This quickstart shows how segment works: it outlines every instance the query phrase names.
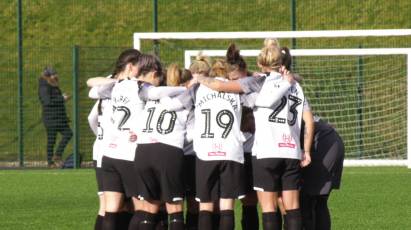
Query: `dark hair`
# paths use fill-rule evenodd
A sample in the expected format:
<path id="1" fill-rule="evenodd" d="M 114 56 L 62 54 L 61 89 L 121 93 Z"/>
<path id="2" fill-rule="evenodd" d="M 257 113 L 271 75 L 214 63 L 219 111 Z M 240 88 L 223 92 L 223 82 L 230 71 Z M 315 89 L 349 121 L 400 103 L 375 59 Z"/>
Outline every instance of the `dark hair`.
<path id="1" fill-rule="evenodd" d="M 243 58 L 240 54 L 240 49 L 239 51 L 234 43 L 233 43 L 228 47 L 226 55 L 226 61 L 228 65 L 228 71 L 230 72 L 238 70 L 239 71 L 246 71 L 247 67 L 247 65 Z"/>
<path id="2" fill-rule="evenodd" d="M 158 77 L 161 77 L 163 74 L 162 66 L 160 60 L 156 56 L 149 54 L 142 54 L 140 57 L 140 58 L 138 66 L 138 76 L 145 75 L 150 72 L 155 71 Z"/>
<path id="3" fill-rule="evenodd" d="M 134 66 L 139 60 L 141 55 L 142 55 L 139 50 L 133 49 L 126 49 L 128 50 L 124 50 L 119 56 L 116 62 L 114 69 L 112 73 L 112 77 L 114 77 L 119 73 L 123 71 L 128 63 L 132 63 Z"/>
<path id="4" fill-rule="evenodd" d="M 288 47 L 281 47 L 281 49 L 280 49 L 282 57 L 281 56 L 282 61 L 282 65 L 284 65 L 287 70 L 291 70 L 292 66 L 292 57 L 290 53 L 290 51 Z"/>

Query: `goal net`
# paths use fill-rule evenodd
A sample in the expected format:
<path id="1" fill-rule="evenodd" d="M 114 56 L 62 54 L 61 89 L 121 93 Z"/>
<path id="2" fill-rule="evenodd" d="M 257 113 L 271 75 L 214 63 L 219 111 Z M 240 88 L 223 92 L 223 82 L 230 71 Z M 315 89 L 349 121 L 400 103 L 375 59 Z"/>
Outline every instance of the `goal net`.
<path id="1" fill-rule="evenodd" d="M 290 52 L 295 59 L 294 71 L 303 77 L 302 86 L 314 112 L 334 126 L 344 141 L 346 157 L 345 165 L 364 166 L 391 165 L 398 165 L 411 167 L 409 148 L 410 139 L 408 134 L 409 126 L 409 110 L 411 101 L 408 97 L 409 84 L 407 80 L 411 73 L 411 49 L 405 48 L 375 48 L 371 49 L 295 49 Z M 180 62 L 187 68 L 200 51 L 211 58 L 224 58 L 229 42 L 214 41 L 215 44 L 205 43 L 201 40 L 194 41 L 190 44 L 184 44 L 177 41 L 172 42 L 165 36 L 164 41 L 157 37 L 153 38 L 161 45 L 161 58 L 167 62 L 176 61 Z M 257 70 L 256 61 L 262 43 L 260 38 L 259 46 L 254 46 L 254 49 L 242 49 L 251 45 L 239 45 L 242 54 L 245 58 L 250 70 Z M 178 50 L 179 55 L 171 54 L 165 49 Z M 279 37 L 266 34 L 265 37 Z M 187 33 L 183 36 L 186 40 Z M 237 42 L 235 38 L 229 38 Z M 197 38 L 193 36 L 193 41 Z"/>

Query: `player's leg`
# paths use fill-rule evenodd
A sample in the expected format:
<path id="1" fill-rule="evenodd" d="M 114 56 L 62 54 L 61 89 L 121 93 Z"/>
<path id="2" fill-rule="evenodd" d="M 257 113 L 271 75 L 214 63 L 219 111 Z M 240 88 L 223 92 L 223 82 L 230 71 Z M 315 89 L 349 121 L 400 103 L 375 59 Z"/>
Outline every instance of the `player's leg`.
<path id="1" fill-rule="evenodd" d="M 104 156 L 102 160 L 102 174 L 103 182 L 104 198 L 105 216 L 103 222 L 103 227 L 102 229 L 106 230 L 113 229 L 117 229 L 119 214 L 123 206 L 124 195 L 125 191 L 123 185 L 120 173 L 117 169 L 120 168 L 121 160 L 111 158 Z"/>
<path id="2" fill-rule="evenodd" d="M 300 165 L 300 160 L 296 159 L 285 159 L 284 162 L 285 166 L 284 167 L 284 171 L 281 178 L 282 184 L 282 198 L 286 214 L 284 217 L 284 223 L 287 227 L 288 230 L 301 229 L 302 225 L 302 219 L 300 207 L 299 196 L 299 191 L 301 174 Z"/>
<path id="3" fill-rule="evenodd" d="M 174 230 L 184 230 L 184 220 L 183 207 L 185 187 L 184 182 L 183 172 L 183 167 L 184 157 L 183 150 L 170 145 L 158 143 L 157 146 L 159 153 L 162 153 L 158 157 L 162 159 L 162 162 L 157 169 L 161 176 L 160 178 L 161 192 L 162 200 L 166 200 L 166 208 L 169 215 L 169 229 Z"/>
<path id="4" fill-rule="evenodd" d="M 319 195 L 317 196 L 316 197 L 315 216 L 315 229 L 320 230 L 330 230 L 331 228 L 331 222 L 330 213 L 328 207 L 328 195 Z"/>
<path id="5" fill-rule="evenodd" d="M 95 162 L 96 166 L 95 170 L 96 172 L 96 178 L 98 191 L 99 205 L 98 215 L 97 215 L 95 223 L 95 230 L 99 230 L 102 228 L 102 224 L 104 216 L 105 216 L 105 204 L 103 182 L 102 173 L 103 175 L 102 169 L 101 167 L 97 167 L 97 165 Z"/>
<path id="6" fill-rule="evenodd" d="M 281 161 L 277 159 L 271 158 L 263 159 L 259 159 L 253 158 L 253 180 L 254 188 L 257 192 L 258 201 L 262 210 L 263 229 L 266 230 L 272 229 L 277 230 L 279 226 L 279 221 L 277 213 L 277 206 L 278 192 L 281 188 L 280 183 L 280 178 L 276 169 L 280 167 Z"/>
<path id="7" fill-rule="evenodd" d="M 213 221 L 214 205 L 213 201 L 218 200 L 218 184 L 219 173 L 218 171 L 219 161 L 204 161 L 197 158 L 196 161 L 196 199 L 199 203 L 199 204 L 198 230 L 208 230 L 213 229 Z"/>
<path id="8" fill-rule="evenodd" d="M 245 186 L 246 196 L 241 200 L 242 204 L 242 220 L 241 218 L 242 229 L 246 230 L 250 230 L 259 229 L 259 220 L 257 206 L 258 201 L 256 192 L 253 190 L 253 186 L 252 161 L 251 153 L 244 153 L 244 166 L 246 183 Z"/>
<path id="9" fill-rule="evenodd" d="M 196 230 L 198 227 L 198 221 L 199 203 L 195 199 L 195 165 L 196 159 L 195 155 L 185 155 L 184 158 L 184 168 L 183 166 L 184 174 L 185 191 L 186 207 L 186 214 L 185 218 L 186 222 L 185 227 L 188 230 Z"/>
<path id="10" fill-rule="evenodd" d="M 232 161 L 222 161 L 220 165 L 220 200 L 219 204 L 220 212 L 220 220 L 219 229 L 226 230 L 233 230 L 235 226 L 234 215 L 234 203 L 235 199 L 241 199 L 245 197 L 245 189 L 244 176 L 245 178 L 244 164 L 238 162 Z"/>

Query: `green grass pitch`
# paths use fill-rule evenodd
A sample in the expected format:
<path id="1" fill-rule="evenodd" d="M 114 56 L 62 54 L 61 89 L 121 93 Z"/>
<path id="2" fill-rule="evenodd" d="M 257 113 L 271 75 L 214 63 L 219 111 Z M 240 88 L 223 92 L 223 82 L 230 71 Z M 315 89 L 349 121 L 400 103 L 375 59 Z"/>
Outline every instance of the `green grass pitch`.
<path id="1" fill-rule="evenodd" d="M 80 170 L 6 170 L 0 171 L 0 229 L 92 229 L 97 209 L 96 185 L 94 171 L 90 169 L 82 169 Z M 341 190 L 332 193 L 329 203 L 332 216 L 332 229 L 342 229 L 346 230 L 353 229 L 374 229 L 397 230 L 411 229 L 411 170 L 405 168 L 391 167 L 382 167 L 378 168 L 345 168 Z M 237 203 L 236 212 L 236 229 L 241 229 L 240 224 L 241 208 Z"/>

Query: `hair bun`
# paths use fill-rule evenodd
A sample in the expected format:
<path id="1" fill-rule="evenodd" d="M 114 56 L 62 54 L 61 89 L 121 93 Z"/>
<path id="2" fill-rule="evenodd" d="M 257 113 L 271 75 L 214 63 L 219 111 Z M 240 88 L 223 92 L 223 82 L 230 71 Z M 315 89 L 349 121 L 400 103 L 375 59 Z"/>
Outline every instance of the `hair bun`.
<path id="1" fill-rule="evenodd" d="M 227 50 L 226 57 L 226 59 L 228 63 L 235 63 L 241 58 L 240 55 L 240 49 L 239 51 L 234 43 L 232 43 Z"/>

